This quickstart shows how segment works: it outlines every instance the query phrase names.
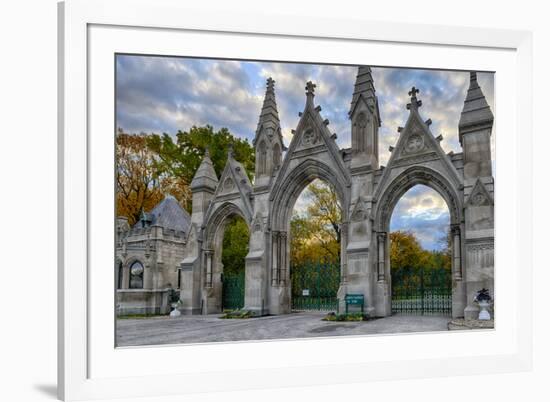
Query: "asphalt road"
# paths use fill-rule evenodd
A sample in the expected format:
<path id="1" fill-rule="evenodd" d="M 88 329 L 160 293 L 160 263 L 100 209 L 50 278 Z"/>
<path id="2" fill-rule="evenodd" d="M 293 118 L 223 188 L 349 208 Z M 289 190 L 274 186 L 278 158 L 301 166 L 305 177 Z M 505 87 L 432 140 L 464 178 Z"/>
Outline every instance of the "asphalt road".
<path id="1" fill-rule="evenodd" d="M 447 327 L 450 317 L 442 316 L 413 316 L 399 315 L 362 322 L 326 322 L 321 320 L 325 314 L 321 312 L 302 312 L 285 315 L 243 319 L 220 319 L 219 315 L 197 316 L 181 316 L 176 318 L 160 317 L 137 319 L 117 319 L 117 346 L 163 345 L 168 344 L 219 342 L 254 340 L 285 339 L 312 337 L 327 337 L 347 335 L 361 335 L 420 332 L 447 331 Z"/>

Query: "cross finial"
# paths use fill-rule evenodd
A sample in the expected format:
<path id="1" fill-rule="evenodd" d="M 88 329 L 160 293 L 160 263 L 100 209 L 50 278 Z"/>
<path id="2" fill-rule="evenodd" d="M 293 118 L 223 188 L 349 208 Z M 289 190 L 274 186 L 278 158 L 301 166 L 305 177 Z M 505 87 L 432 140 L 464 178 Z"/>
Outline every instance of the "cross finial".
<path id="1" fill-rule="evenodd" d="M 209 147 L 207 145 L 205 149 L 204 157 L 210 157 Z"/>
<path id="2" fill-rule="evenodd" d="M 413 109 L 416 110 L 422 105 L 422 101 L 421 100 L 417 100 L 417 96 L 416 95 L 420 92 L 414 85 L 408 93 L 409 96 L 411 96 L 411 103 L 407 104 L 407 110 Z"/>
<path id="3" fill-rule="evenodd" d="M 408 92 L 408 95 L 412 97 L 410 98 L 416 98 L 416 93 L 417 95 L 420 91 L 417 88 L 413 86 L 411 90 L 411 91 Z"/>
<path id="4" fill-rule="evenodd" d="M 306 90 L 306 94 L 309 95 L 314 95 L 314 93 L 316 86 L 312 81 L 308 81 L 305 88 Z"/>
<path id="5" fill-rule="evenodd" d="M 272 77 L 268 77 L 270 78 L 267 78 L 267 82 L 266 87 L 267 85 L 267 90 L 273 90 L 274 88 L 275 80 L 272 79 Z"/>

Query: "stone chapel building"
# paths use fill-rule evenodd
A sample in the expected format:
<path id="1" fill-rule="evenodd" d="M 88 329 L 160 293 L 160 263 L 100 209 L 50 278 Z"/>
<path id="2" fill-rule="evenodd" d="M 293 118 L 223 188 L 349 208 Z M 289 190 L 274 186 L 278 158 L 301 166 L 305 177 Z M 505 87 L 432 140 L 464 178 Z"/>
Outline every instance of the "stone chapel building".
<path id="1" fill-rule="evenodd" d="M 170 311 L 168 296 L 168 289 L 180 289 L 179 267 L 184 255 L 186 239 L 190 223 L 190 216 L 179 204 L 174 197 L 168 195 L 154 208 L 148 213 L 142 213 L 140 220 L 132 227 L 128 226 L 127 218 L 118 217 L 117 228 L 116 259 L 115 274 L 117 293 L 117 315 L 140 314 L 164 314 Z"/>

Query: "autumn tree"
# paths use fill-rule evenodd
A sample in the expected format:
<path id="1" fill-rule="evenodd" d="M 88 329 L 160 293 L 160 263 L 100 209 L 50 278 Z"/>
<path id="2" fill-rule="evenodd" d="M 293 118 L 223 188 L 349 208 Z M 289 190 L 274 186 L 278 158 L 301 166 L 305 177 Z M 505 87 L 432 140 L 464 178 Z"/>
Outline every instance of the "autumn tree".
<path id="1" fill-rule="evenodd" d="M 293 265 L 299 265 L 309 261 L 314 261 L 325 259 L 334 261 L 338 259 L 340 253 L 341 231 L 340 225 L 341 219 L 341 207 L 337 194 L 332 186 L 316 180 L 306 188 L 302 196 L 308 204 L 304 211 L 294 211 L 291 221 L 291 261 Z"/>
<path id="2" fill-rule="evenodd" d="M 418 240 L 411 231 L 395 231 L 390 233 L 390 260 L 392 269 L 397 269 L 406 267 L 415 268 L 421 266 L 423 259 L 423 250 Z"/>
<path id="3" fill-rule="evenodd" d="M 117 215 L 126 216 L 131 226 L 138 221 L 142 211 L 150 211 L 163 197 L 156 168 L 155 154 L 147 146 L 147 136 L 143 134 L 137 135 L 131 135 L 119 130 L 116 136 L 116 205 Z"/>

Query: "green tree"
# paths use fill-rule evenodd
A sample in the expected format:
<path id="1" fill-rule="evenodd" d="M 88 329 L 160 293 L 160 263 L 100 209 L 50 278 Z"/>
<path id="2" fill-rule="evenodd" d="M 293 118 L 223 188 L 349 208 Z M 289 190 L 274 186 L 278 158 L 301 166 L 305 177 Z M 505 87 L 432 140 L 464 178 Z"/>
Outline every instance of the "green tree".
<path id="1" fill-rule="evenodd" d="M 234 273 L 243 272 L 245 265 L 245 258 L 248 253 L 249 241 L 249 231 L 246 223 L 242 218 L 238 217 L 233 219 L 226 224 L 224 235 L 222 250 L 222 260 L 224 273 Z"/>
<path id="2" fill-rule="evenodd" d="M 180 178 L 186 183 L 190 183 L 203 158 L 206 149 L 208 148 L 216 174 L 220 176 L 226 164 L 228 148 L 232 146 L 235 159 L 242 163 L 249 177 L 252 178 L 255 170 L 254 148 L 247 140 L 234 137 L 226 127 L 216 131 L 209 125 L 202 127 L 193 126 L 189 131 L 178 131 L 175 139 L 167 134 L 160 135 L 154 134 L 147 137 L 148 148 L 158 156 L 156 164 L 157 171 L 162 177 Z M 188 211 L 191 206 L 189 198 L 186 205 Z"/>

